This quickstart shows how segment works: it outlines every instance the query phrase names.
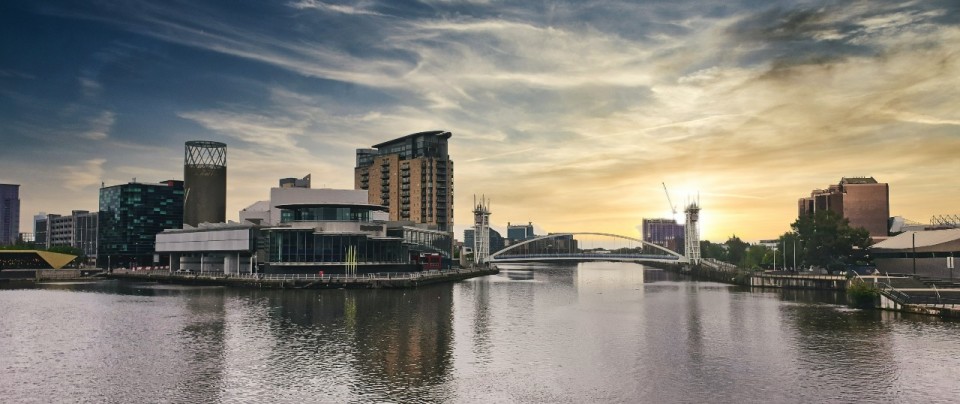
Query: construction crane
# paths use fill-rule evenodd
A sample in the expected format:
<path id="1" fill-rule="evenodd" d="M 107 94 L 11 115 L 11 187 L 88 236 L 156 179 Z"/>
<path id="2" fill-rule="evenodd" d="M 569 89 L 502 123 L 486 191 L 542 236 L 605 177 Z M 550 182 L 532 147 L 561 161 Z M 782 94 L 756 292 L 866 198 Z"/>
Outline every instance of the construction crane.
<path id="1" fill-rule="evenodd" d="M 677 214 L 677 211 L 675 205 L 673 204 L 666 186 L 664 182 L 662 182 L 663 187 L 671 209 L 673 214 L 673 218 L 675 218 Z"/>

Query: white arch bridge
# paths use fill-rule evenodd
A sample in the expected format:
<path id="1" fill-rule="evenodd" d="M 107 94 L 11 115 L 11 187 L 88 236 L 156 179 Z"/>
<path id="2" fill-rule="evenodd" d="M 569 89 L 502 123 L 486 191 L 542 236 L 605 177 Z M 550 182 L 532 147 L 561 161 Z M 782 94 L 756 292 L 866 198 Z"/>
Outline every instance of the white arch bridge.
<path id="1" fill-rule="evenodd" d="M 509 263 L 555 261 L 618 261 L 627 262 L 690 263 L 689 259 L 683 255 L 658 245 L 646 242 L 637 238 L 607 233 L 585 232 L 568 232 L 564 233 L 554 233 L 525 240 L 490 254 L 487 261 L 491 263 Z M 594 238 L 584 241 L 585 236 Z"/>

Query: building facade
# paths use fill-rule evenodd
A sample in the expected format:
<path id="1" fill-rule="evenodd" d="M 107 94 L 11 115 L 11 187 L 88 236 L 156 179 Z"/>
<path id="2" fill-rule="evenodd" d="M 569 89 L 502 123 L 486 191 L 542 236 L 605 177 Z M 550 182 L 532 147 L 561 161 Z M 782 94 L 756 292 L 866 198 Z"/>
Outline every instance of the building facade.
<path id="1" fill-rule="evenodd" d="M 892 273 L 918 275 L 946 279 L 960 279 L 960 229 L 941 229 L 943 230 L 908 231 L 880 242 L 870 247 L 870 254 L 877 269 L 881 273 Z"/>
<path id="2" fill-rule="evenodd" d="M 452 261 L 454 245 L 454 241 L 450 232 L 428 229 L 426 225 L 409 222 L 387 222 L 387 236 L 401 238 L 410 256 L 411 263 L 423 263 L 427 255 L 438 255 L 441 260 L 441 269 L 449 268 Z"/>
<path id="3" fill-rule="evenodd" d="M 535 237 L 534 230 L 532 222 L 528 222 L 528 224 L 524 225 L 514 225 L 508 222 L 507 229 L 507 238 L 511 244 L 516 242 Z"/>
<path id="4" fill-rule="evenodd" d="M 181 229 L 167 229 L 156 235 L 156 252 L 168 256 L 168 261 L 161 262 L 161 267 L 166 267 L 172 272 L 182 271 L 199 273 L 218 272 L 229 274 L 252 273 L 256 271 L 258 247 L 260 243 L 259 226 L 248 223 L 202 223 L 198 226 Z"/>
<path id="5" fill-rule="evenodd" d="M 256 260 L 267 273 L 343 273 L 352 258 L 359 273 L 409 271 L 425 268 L 422 264 L 427 256 L 439 258 L 443 268 L 448 268 L 452 257 L 453 241 L 450 232 L 438 230 L 434 226 L 408 221 L 390 221 L 386 206 L 368 203 L 368 191 L 351 189 L 313 189 L 293 187 L 287 188 L 271 188 L 270 200 L 257 202 L 239 213 L 242 222 L 260 227 L 261 250 L 256 256 Z"/>
<path id="6" fill-rule="evenodd" d="M 42 214 L 34 216 L 34 242 L 37 247 L 47 249 L 57 246 L 68 246 L 82 250 L 84 255 L 89 259 L 95 261 L 97 253 L 97 247 L 99 223 L 99 217 L 98 212 L 91 212 L 83 210 L 74 210 L 67 216 L 56 214 Z"/>
<path id="7" fill-rule="evenodd" d="M 676 220 L 667 218 L 643 218 L 642 223 L 643 241 L 661 246 L 681 254 L 683 254 L 685 227 L 684 225 L 676 222 Z"/>
<path id="8" fill-rule="evenodd" d="M 434 226 L 439 231 L 453 231 L 453 163 L 449 157 L 447 143 L 452 134 L 443 130 L 417 133 L 375 145 L 370 149 L 357 149 L 354 188 L 368 191 L 368 203 L 388 207 L 390 221 L 407 221 Z"/>
<path id="9" fill-rule="evenodd" d="M 16 243 L 20 230 L 20 206 L 19 189 L 20 185 L 16 184 L 0 184 L 0 245 L 12 245 Z"/>
<path id="10" fill-rule="evenodd" d="M 202 223 L 225 223 L 226 205 L 227 164 L 226 144 L 220 142 L 206 141 L 190 141 L 185 143 L 184 174 L 183 186 L 184 190 L 183 216 L 182 223 L 195 227 Z"/>
<path id="11" fill-rule="evenodd" d="M 278 205 L 281 215 L 280 223 L 264 229 L 267 240 L 265 273 L 294 273 L 315 274 L 321 271 L 332 273 L 343 273 L 349 264 L 356 263 L 359 273 L 409 270 L 409 255 L 401 237 L 388 237 L 386 223 L 371 220 L 371 211 L 386 209 L 382 205 L 312 202 Z"/>
<path id="12" fill-rule="evenodd" d="M 489 252 L 492 254 L 506 247 L 506 241 L 499 232 L 491 228 L 489 231 Z M 475 229 L 470 228 L 464 230 L 464 246 L 470 248 L 474 245 Z"/>
<path id="13" fill-rule="evenodd" d="M 309 174 L 304 177 L 300 179 L 291 177 L 292 178 L 283 178 L 279 180 L 279 188 L 311 188 L 311 175 Z"/>
<path id="14" fill-rule="evenodd" d="M 867 230 L 874 241 L 881 240 L 889 235 L 889 222 L 890 218 L 889 199 L 889 187 L 887 183 L 880 183 L 872 177 L 844 177 L 837 185 L 831 185 L 826 189 L 819 189 L 811 191 L 811 196 L 798 199 L 798 216 L 813 214 L 821 210 L 832 210 L 849 220 L 850 227 L 861 227 Z"/>
<path id="15" fill-rule="evenodd" d="M 278 206 L 304 203 L 349 204 L 368 204 L 367 190 L 333 189 L 326 188 L 316 189 L 297 187 L 270 188 L 270 199 L 256 202 L 239 212 L 240 221 L 264 226 L 280 224 L 282 212 Z M 371 220 L 380 221 L 388 221 L 388 214 L 381 210 L 375 210 L 371 213 Z"/>
<path id="16" fill-rule="evenodd" d="M 183 227 L 184 197 L 183 181 L 168 180 L 157 184 L 138 183 L 134 182 L 100 189 L 97 266 L 105 268 L 154 266 L 166 261 L 155 255 L 155 236 L 166 229 L 178 229 Z"/>

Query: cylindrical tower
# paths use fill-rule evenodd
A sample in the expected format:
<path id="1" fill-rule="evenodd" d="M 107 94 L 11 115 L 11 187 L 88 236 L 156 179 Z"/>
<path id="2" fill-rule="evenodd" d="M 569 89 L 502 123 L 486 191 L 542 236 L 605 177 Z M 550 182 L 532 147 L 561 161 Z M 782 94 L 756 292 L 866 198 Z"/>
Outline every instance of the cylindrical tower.
<path id="1" fill-rule="evenodd" d="M 194 227 L 203 222 L 212 223 L 225 223 L 226 205 L 226 182 L 227 178 L 226 157 L 226 144 L 212 141 L 188 141 L 185 145 L 184 178 L 184 214 L 183 223 Z"/>

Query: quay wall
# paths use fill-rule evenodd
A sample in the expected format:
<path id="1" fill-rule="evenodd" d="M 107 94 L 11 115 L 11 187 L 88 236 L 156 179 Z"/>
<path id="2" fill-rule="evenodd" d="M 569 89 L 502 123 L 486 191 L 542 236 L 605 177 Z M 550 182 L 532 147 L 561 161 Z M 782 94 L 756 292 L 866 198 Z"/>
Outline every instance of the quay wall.
<path id="1" fill-rule="evenodd" d="M 333 275 L 320 276 L 316 275 L 285 275 L 256 274 L 236 275 L 212 274 L 180 274 L 163 271 L 146 271 L 116 272 L 106 275 L 107 278 L 146 281 L 192 285 L 210 285 L 255 288 L 294 289 L 366 289 L 411 288 L 437 283 L 458 281 L 475 277 L 495 274 L 499 272 L 496 268 L 473 268 L 467 269 L 405 273 L 371 274 L 352 277 Z"/>
<path id="2" fill-rule="evenodd" d="M 796 289 L 835 290 L 843 291 L 847 289 L 848 280 L 845 276 L 812 274 L 808 275 L 801 274 L 793 275 L 778 275 L 756 274 L 749 277 L 749 286 L 756 287 L 773 288 Z"/>

